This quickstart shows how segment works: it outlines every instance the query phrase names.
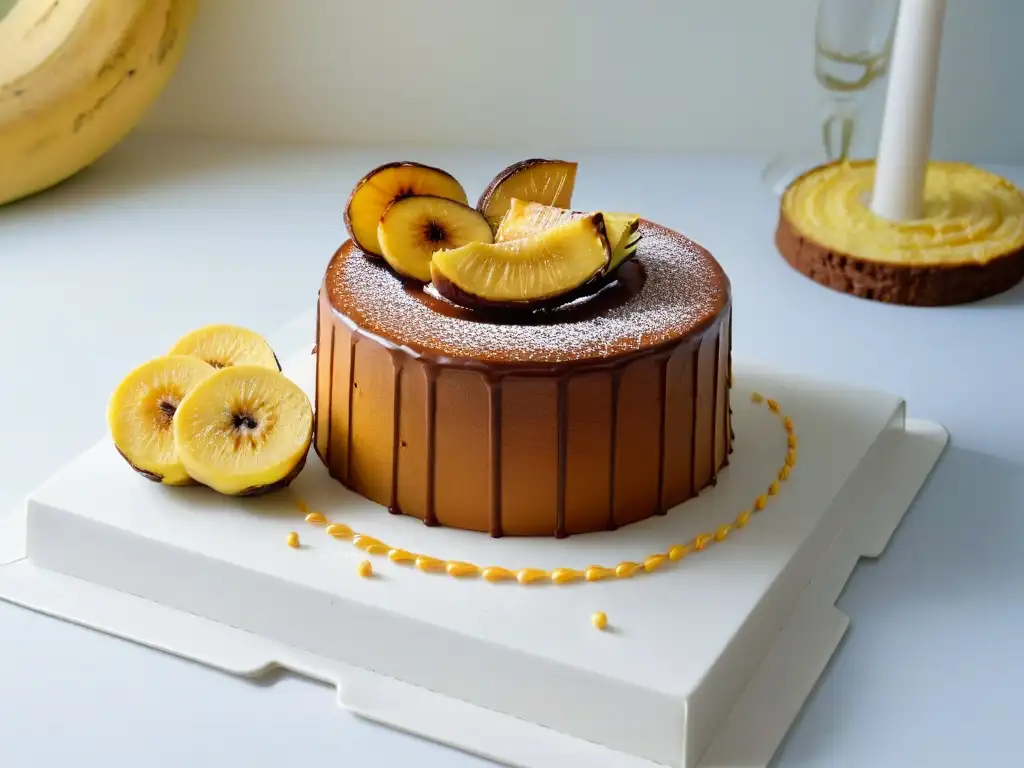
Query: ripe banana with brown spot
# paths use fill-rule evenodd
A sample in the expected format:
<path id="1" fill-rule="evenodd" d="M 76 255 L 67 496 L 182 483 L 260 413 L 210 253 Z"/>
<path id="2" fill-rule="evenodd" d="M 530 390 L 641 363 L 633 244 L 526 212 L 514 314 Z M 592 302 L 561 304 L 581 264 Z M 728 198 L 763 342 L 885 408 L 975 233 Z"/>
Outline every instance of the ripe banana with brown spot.
<path id="1" fill-rule="evenodd" d="M 199 0 L 19 0 L 0 23 L 0 205 L 51 187 L 93 163 L 129 133 L 163 89 L 180 60 Z"/>

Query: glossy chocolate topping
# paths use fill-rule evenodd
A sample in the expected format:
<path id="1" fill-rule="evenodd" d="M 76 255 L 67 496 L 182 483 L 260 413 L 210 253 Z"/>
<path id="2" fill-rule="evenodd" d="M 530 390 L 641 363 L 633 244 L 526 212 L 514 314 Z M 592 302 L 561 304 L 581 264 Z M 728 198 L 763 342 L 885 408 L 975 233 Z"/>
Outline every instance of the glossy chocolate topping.
<path id="1" fill-rule="evenodd" d="M 582 299 L 570 306 L 516 319 L 462 309 L 417 286 L 406 285 L 377 260 L 366 259 L 351 241 L 345 243 L 332 260 L 326 274 L 326 290 L 332 307 L 358 328 L 422 355 L 504 364 L 556 363 L 613 357 L 633 353 L 683 338 L 706 327 L 729 303 L 730 284 L 722 268 L 705 249 L 678 233 L 643 219 L 639 228 L 643 235 L 636 255 L 642 268 L 633 263 L 621 272 L 622 279 L 589 299 Z"/>
<path id="2" fill-rule="evenodd" d="M 334 478 L 372 501 L 425 522 L 501 535 L 566 535 L 611 529 L 665 512 L 714 483 L 731 450 L 731 315 L 728 279 L 710 254 L 683 236 L 645 221 L 638 260 L 622 266 L 614 279 L 593 282 L 566 306 L 527 315 L 486 314 L 457 307 L 420 285 L 406 283 L 347 242 L 329 264 L 318 306 L 315 449 Z"/>

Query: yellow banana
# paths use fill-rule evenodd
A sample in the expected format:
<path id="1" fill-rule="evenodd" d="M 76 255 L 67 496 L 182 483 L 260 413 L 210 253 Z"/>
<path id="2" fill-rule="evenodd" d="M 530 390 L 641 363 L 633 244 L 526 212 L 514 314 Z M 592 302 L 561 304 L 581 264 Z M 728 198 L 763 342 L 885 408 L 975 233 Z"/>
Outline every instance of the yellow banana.
<path id="1" fill-rule="evenodd" d="M 0 22 L 0 160 L 0 205 L 37 192 L 63 181 L 95 161 L 128 134 L 162 90 L 179 62 L 199 0 L 20 0 Z"/>

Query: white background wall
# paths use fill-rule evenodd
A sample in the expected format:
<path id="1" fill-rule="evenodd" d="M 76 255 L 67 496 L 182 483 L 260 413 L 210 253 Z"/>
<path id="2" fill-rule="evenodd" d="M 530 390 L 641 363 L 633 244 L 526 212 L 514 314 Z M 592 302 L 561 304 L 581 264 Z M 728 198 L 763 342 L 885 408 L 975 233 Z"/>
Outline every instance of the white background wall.
<path id="1" fill-rule="evenodd" d="M 822 92 L 813 77 L 813 31 L 817 0 L 205 0 L 181 71 L 145 123 L 149 129 L 323 140 L 350 143 L 405 143 L 456 146 L 535 148 L 543 152 L 569 147 L 702 151 L 817 151 L 820 142 L 816 107 Z M 1024 0 L 950 0 L 937 109 L 935 155 L 981 161 L 1024 161 L 1024 54 L 1018 41 L 1024 26 Z"/>

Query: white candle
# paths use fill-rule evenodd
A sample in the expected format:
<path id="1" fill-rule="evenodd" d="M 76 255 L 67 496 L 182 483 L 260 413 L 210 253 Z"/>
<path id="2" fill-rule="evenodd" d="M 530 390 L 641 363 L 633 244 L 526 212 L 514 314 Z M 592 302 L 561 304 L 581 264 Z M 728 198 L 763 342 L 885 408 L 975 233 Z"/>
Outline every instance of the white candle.
<path id="1" fill-rule="evenodd" d="M 941 36 L 947 0 L 901 0 L 894 37 L 888 88 L 876 166 L 876 178 L 871 204 L 873 212 L 880 217 L 896 221 L 917 219 L 923 215 L 923 196 L 925 176 L 931 152 L 934 107 Z"/>

